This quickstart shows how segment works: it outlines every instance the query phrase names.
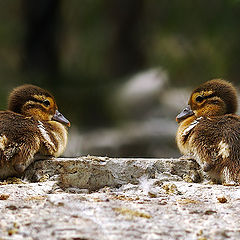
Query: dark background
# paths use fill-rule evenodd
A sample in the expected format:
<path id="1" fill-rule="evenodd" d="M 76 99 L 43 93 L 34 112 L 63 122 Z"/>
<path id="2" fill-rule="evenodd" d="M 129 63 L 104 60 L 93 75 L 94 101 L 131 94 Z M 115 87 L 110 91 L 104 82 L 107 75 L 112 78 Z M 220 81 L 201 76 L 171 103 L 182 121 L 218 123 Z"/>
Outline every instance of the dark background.
<path id="1" fill-rule="evenodd" d="M 224 78 L 238 85 L 240 72 L 240 33 L 239 29 L 240 17 L 240 0 L 216 0 L 208 1 L 198 0 L 194 1 L 190 0 L 155 1 L 151 0 L 80 0 L 45 0 L 35 1 L 31 0 L 11 1 L 0 0 L 0 108 L 5 110 L 8 92 L 14 87 L 24 83 L 31 83 L 47 89 L 55 95 L 60 110 L 72 123 L 69 147 L 65 155 L 94 154 L 116 156 L 138 156 L 151 157 L 174 156 L 178 155 L 174 139 L 177 126 L 174 119 L 177 112 L 181 110 L 179 102 L 183 105 L 187 100 L 190 89 L 203 82 L 212 78 Z M 156 92 L 142 100 L 134 100 L 134 105 L 126 99 L 122 106 L 117 98 L 118 90 L 139 73 L 146 72 L 152 69 L 160 69 L 168 77 L 156 98 Z M 146 81 L 146 85 L 151 84 Z"/>

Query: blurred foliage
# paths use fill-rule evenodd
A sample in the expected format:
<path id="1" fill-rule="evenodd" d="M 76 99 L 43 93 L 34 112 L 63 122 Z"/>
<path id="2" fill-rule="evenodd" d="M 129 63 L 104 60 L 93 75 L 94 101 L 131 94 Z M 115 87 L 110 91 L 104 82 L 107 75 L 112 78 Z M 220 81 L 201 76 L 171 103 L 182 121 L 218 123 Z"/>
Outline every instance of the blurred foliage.
<path id="1" fill-rule="evenodd" d="M 23 83 L 32 83 L 47 88 L 55 94 L 60 108 L 74 123 L 78 124 L 84 128 L 99 125 L 107 125 L 116 122 L 108 107 L 107 96 L 132 74 L 152 67 L 161 66 L 169 73 L 170 81 L 173 86 L 183 86 L 194 85 L 212 78 L 221 77 L 237 83 L 239 78 L 240 35 L 239 30 L 240 14 L 240 0 L 216 0 L 206 1 L 198 0 L 194 1 L 188 0 L 157 1 L 151 0 L 105 0 L 101 1 L 93 0 L 71 0 L 67 1 L 51 0 L 31 1 L 33 0 L 8 1 L 0 0 L 0 80 L 1 84 L 0 93 L 0 107 L 5 108 L 7 95 L 11 88 Z"/>

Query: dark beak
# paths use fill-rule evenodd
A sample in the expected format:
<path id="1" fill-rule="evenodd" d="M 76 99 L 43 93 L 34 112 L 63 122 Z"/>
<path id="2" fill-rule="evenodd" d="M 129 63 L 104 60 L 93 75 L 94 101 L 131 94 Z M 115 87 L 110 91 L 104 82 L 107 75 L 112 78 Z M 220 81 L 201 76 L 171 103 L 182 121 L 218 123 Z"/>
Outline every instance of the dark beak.
<path id="1" fill-rule="evenodd" d="M 194 115 L 194 113 L 191 109 L 189 105 L 185 108 L 177 115 L 176 120 L 178 123 L 179 123 L 190 116 Z"/>
<path id="2" fill-rule="evenodd" d="M 69 127 L 70 127 L 70 123 L 57 109 L 53 117 L 51 118 L 54 120 L 64 124 L 68 126 Z"/>

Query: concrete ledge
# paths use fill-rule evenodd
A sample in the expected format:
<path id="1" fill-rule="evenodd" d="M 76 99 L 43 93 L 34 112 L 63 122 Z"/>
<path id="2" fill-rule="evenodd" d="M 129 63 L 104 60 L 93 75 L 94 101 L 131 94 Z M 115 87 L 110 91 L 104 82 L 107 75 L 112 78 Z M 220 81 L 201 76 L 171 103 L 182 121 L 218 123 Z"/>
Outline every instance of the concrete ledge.
<path id="1" fill-rule="evenodd" d="M 191 160 L 167 159 L 150 159 L 128 158 L 112 158 L 104 157 L 86 156 L 88 157 L 72 158 L 63 158 L 37 161 L 27 169 L 25 176 L 31 181 L 38 181 L 47 177 L 51 180 L 57 180 L 63 188 L 72 187 L 82 188 L 92 190 L 96 190 L 105 186 L 114 187 L 118 187 L 122 185 L 130 183 L 133 184 L 138 184 L 141 177 L 154 178 L 165 181 L 169 181 L 171 180 L 176 181 L 183 180 L 183 178 L 188 179 L 188 181 L 196 182 L 200 182 L 202 178 L 199 166 L 195 161 Z"/>

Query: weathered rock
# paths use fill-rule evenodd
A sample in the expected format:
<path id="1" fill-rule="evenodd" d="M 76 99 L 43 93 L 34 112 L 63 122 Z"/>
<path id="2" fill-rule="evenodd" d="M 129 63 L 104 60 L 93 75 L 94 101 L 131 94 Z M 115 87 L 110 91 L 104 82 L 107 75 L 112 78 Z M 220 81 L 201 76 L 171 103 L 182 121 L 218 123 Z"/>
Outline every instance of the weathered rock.
<path id="1" fill-rule="evenodd" d="M 16 179 L 4 183 L 12 182 L 17 184 L 0 185 L 0 239 L 9 239 L 26 240 L 37 239 L 68 240 L 72 239 L 99 240 L 120 240 L 124 239 L 133 240 L 175 240 L 179 239 L 192 240 L 208 239 L 221 240 L 228 239 L 232 240 L 240 239 L 240 224 L 239 220 L 240 210 L 240 191 L 239 186 L 212 185 L 205 183 L 192 183 L 180 181 L 182 178 L 190 180 L 189 172 L 195 171 L 199 172 L 198 167 L 194 161 L 173 159 L 114 159 L 90 157 L 85 157 L 77 159 L 58 159 L 38 161 L 27 170 L 26 177 L 33 178 L 38 176 L 41 182 L 33 183 L 17 181 Z M 111 187 L 106 187 L 90 192 L 86 189 L 80 189 L 76 187 L 85 187 L 91 189 L 98 188 L 103 184 L 96 181 L 107 181 L 108 178 L 111 182 Z M 66 178 L 65 187 L 71 186 L 65 190 L 58 185 L 58 181 L 62 181 L 64 175 Z M 81 172 L 87 171 L 86 176 Z M 57 181 L 49 181 L 53 178 Z"/>
<path id="2" fill-rule="evenodd" d="M 32 181 L 41 179 L 47 175 L 50 180 L 57 180 L 62 187 L 74 187 L 92 190 L 96 190 L 105 186 L 116 187 L 129 183 L 138 184 L 140 178 L 144 176 L 148 178 L 157 178 L 163 181 L 168 181 L 172 180 L 177 181 L 182 180 L 184 176 L 189 176 L 192 181 L 201 181 L 199 166 L 195 161 L 191 160 L 167 159 L 141 159 L 127 158 L 123 159 L 103 157 L 86 156 L 88 157 L 72 158 L 66 158 L 38 161 L 33 164 L 26 172 L 26 178 Z"/>

